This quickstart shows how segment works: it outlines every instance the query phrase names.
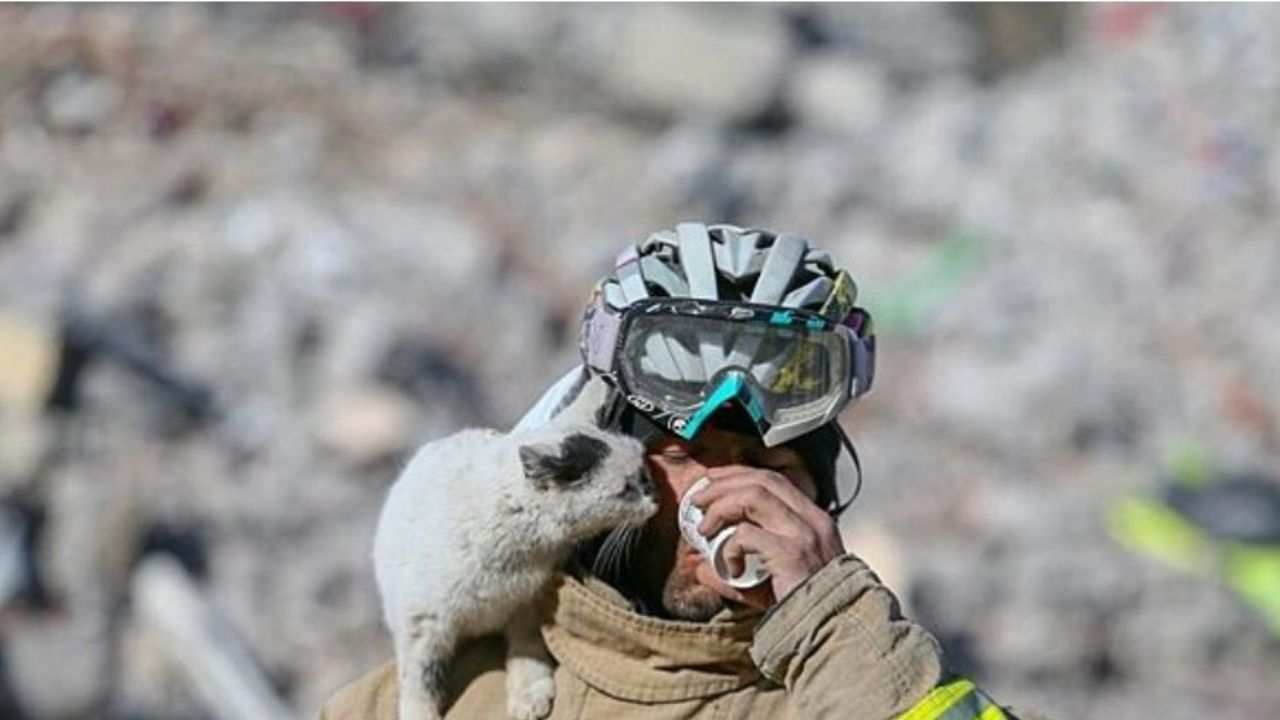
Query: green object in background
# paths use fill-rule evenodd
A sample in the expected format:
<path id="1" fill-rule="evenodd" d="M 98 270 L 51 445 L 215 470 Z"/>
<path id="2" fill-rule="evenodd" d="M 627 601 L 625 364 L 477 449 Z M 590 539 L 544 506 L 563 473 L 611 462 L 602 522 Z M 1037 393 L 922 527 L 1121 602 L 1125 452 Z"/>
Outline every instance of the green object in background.
<path id="1" fill-rule="evenodd" d="M 923 264 L 880 293 L 870 292 L 866 303 L 879 329 L 895 333 L 913 334 L 924 320 L 978 269 L 987 260 L 985 237 L 967 230 L 957 229 L 950 234 Z"/>
<path id="2" fill-rule="evenodd" d="M 1154 494 L 1126 496 L 1112 504 L 1106 512 L 1107 529 L 1117 541 L 1135 552 L 1155 558 L 1173 567 L 1221 582 L 1262 616 L 1272 633 L 1280 637 L 1280 486 L 1274 479 L 1257 475 L 1216 476 L 1208 471 L 1202 455 L 1176 454 L 1170 478 Z"/>
<path id="3" fill-rule="evenodd" d="M 1202 447 L 1193 440 L 1184 439 L 1173 446 L 1165 463 L 1169 475 L 1173 481 L 1188 487 L 1204 487 L 1211 475 L 1211 470 L 1207 456 Z"/>
<path id="4" fill-rule="evenodd" d="M 1222 569 L 1223 576 L 1229 586 L 1258 611 L 1262 614 L 1274 634 L 1280 635 L 1280 545 L 1265 547 L 1252 547 L 1241 545 L 1228 546 Z"/>
<path id="5" fill-rule="evenodd" d="M 1163 503 L 1148 498 L 1133 496 L 1122 499 L 1107 510 L 1107 526 L 1113 537 L 1134 551 L 1154 557 L 1182 570 L 1190 572 L 1210 572 L 1215 564 L 1214 549 L 1211 542 L 1202 531 Z"/>

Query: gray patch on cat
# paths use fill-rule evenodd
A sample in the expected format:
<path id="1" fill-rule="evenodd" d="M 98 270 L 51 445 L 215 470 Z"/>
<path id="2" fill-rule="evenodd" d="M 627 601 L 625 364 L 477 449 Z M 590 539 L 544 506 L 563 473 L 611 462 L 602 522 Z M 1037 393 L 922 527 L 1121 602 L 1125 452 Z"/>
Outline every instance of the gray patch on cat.
<path id="1" fill-rule="evenodd" d="M 443 701 L 447 672 L 443 661 L 430 661 L 423 663 L 421 673 L 421 680 L 423 688 L 429 695 L 439 701 Z"/>
<path id="2" fill-rule="evenodd" d="M 519 454 L 526 477 L 543 487 L 553 483 L 566 486 L 585 480 L 607 459 L 610 453 L 609 445 L 602 440 L 580 433 L 572 433 L 561 441 L 559 448 L 553 449 L 546 446 L 520 446 Z"/>

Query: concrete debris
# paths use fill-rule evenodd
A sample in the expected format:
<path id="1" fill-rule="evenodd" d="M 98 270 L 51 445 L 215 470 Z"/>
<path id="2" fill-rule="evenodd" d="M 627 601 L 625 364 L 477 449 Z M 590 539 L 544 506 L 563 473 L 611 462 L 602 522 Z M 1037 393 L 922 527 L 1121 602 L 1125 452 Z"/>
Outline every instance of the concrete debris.
<path id="1" fill-rule="evenodd" d="M 111 694 L 114 633 L 114 608 L 99 599 L 81 599 L 66 605 L 63 613 L 38 617 L 30 622 L 14 623 L 6 627 L 5 640 L 6 679 L 15 689 L 23 711 L 34 718 L 100 717 Z"/>
<path id="2" fill-rule="evenodd" d="M 17 185 L 10 181 L 0 180 L 0 242 L 17 233 L 21 230 L 30 208 L 32 193 L 28 188 Z"/>
<path id="3" fill-rule="evenodd" d="M 744 120 L 763 112 L 779 88 L 785 63 L 791 52 L 785 27 L 763 14 L 726 8 L 656 5 L 636 11 L 622 30 L 604 83 L 624 104 L 669 117 L 693 116 L 725 121 Z"/>
<path id="4" fill-rule="evenodd" d="M 106 122 L 122 101 L 120 90 L 106 78 L 86 75 L 73 71 L 56 76 L 45 89 L 42 98 L 42 105 L 48 125 L 56 130 L 78 133 L 90 132 Z"/>
<path id="5" fill-rule="evenodd" d="M 0 606 L 6 604 L 21 593 L 27 581 L 26 538 L 28 534 L 28 522 L 17 510 L 6 505 L 0 505 Z"/>
<path id="6" fill-rule="evenodd" d="M 359 387 L 337 388 L 318 403 L 316 413 L 316 437 L 323 446 L 335 452 L 352 464 L 363 465 L 396 457 L 410 448 L 414 439 L 415 406 L 406 396 L 374 384 Z"/>
<path id="7" fill-rule="evenodd" d="M 162 638 L 173 662 L 180 667 L 204 704 L 217 717 L 226 720 L 289 720 L 298 716 L 282 702 L 233 632 L 229 632 L 224 620 L 212 609 L 188 576 L 176 562 L 167 558 L 150 558 L 139 567 L 132 581 L 133 609 L 139 623 L 149 626 Z"/>
<path id="8" fill-rule="evenodd" d="M 794 71 L 794 77 L 787 87 L 791 103 L 801 123 L 819 130 L 850 135 L 863 135 L 872 131 L 881 123 L 893 93 L 884 69 L 874 64 L 844 57 L 817 54 L 804 59 Z"/>
<path id="9" fill-rule="evenodd" d="M 28 479 L 36 473 L 52 448 L 55 433 L 38 415 L 0 407 L 0 496 L 6 496 L 26 486 Z"/>

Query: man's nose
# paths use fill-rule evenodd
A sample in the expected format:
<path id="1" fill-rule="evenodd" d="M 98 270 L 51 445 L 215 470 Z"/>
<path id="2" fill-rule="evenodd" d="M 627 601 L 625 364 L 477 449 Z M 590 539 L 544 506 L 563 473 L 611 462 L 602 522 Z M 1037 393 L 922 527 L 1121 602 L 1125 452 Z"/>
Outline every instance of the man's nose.
<path id="1" fill-rule="evenodd" d="M 714 452 L 704 454 L 696 460 L 703 470 L 726 465 L 743 464 L 746 460 L 746 454 L 740 449 L 735 447 L 721 448 Z"/>
<path id="2" fill-rule="evenodd" d="M 691 482 L 695 482 L 699 478 L 703 476 L 710 467 L 714 467 L 714 464 L 710 463 L 703 459 L 691 460 L 685 466 L 686 472 Z"/>

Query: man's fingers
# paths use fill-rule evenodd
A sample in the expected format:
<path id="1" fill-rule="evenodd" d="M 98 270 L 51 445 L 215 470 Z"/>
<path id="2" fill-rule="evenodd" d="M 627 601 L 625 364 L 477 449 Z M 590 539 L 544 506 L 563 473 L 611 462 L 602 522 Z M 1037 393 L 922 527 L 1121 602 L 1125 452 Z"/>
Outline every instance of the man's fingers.
<path id="1" fill-rule="evenodd" d="M 708 493 L 718 486 L 722 487 L 735 482 L 747 482 L 768 487 L 784 502 L 798 510 L 805 505 L 813 505 L 813 501 L 786 476 L 776 471 L 744 465 L 726 465 L 709 468 L 706 473 L 711 484 L 699 496 Z"/>
<path id="2" fill-rule="evenodd" d="M 744 524 L 739 526 L 730 538 L 725 543 L 723 552 L 726 565 L 731 574 L 736 577 L 744 571 L 746 554 L 758 554 L 766 569 L 770 569 L 770 559 L 787 554 L 787 543 L 776 535 L 756 526 Z"/>
<path id="3" fill-rule="evenodd" d="M 722 551 L 726 569 L 731 577 L 737 577 L 745 571 L 747 554 L 755 554 L 771 575 L 777 574 L 779 567 L 786 564 L 774 562 L 776 558 L 786 557 L 790 555 L 787 540 L 754 525 L 744 524 L 739 526 L 726 542 Z M 778 579 L 772 578 L 761 585 L 741 591 L 746 595 L 753 598 L 776 598 L 774 586 Z"/>
<path id="4" fill-rule="evenodd" d="M 834 557 L 844 553 L 835 521 L 785 475 L 765 469 L 736 465 L 711 468 L 706 473 L 711 482 L 691 499 L 703 511 L 704 517 L 698 531 L 710 538 L 728 526 L 736 526 L 737 530 L 726 542 L 723 550 L 726 569 L 735 575 L 743 572 L 746 554 L 757 554 L 772 579 L 767 586 L 774 598 L 784 596 Z M 760 588 L 755 588 L 742 594 L 750 600 Z M 712 587 L 728 589 L 723 582 Z"/>
<path id="5" fill-rule="evenodd" d="M 800 538 L 809 529 L 822 533 L 833 530 L 834 521 L 784 477 L 769 471 L 730 465 L 735 469 L 730 472 L 716 467 L 707 473 L 713 481 L 693 498 L 693 503 L 703 509 L 705 518 L 699 530 L 709 537 L 725 526 L 748 520 L 782 534 Z"/>
<path id="6" fill-rule="evenodd" d="M 803 537 L 808 529 L 804 519 L 767 489 L 755 484 L 745 484 L 729 492 L 722 492 L 703 507 L 704 517 L 698 531 L 708 537 L 713 536 L 723 528 L 748 521 L 776 533 L 794 537 Z"/>
<path id="7" fill-rule="evenodd" d="M 743 593 L 729 585 L 719 578 L 709 561 L 698 564 L 694 572 L 699 584 L 713 589 L 724 598 L 738 602 L 742 602 L 746 600 Z"/>
<path id="8" fill-rule="evenodd" d="M 820 524 L 830 516 L 815 504 L 813 500 L 783 474 L 770 470 L 740 465 L 728 465 L 711 468 L 706 473 L 711 483 L 694 498 L 694 502 L 701 507 L 720 495 L 732 492 L 744 486 L 756 486 L 767 490 L 799 516 L 811 524 Z"/>
<path id="9" fill-rule="evenodd" d="M 787 592 L 825 564 L 830 558 L 815 544 L 794 541 L 750 524 L 741 524 L 726 543 L 723 551 L 727 567 L 734 577 L 744 571 L 746 554 L 757 554 L 763 566 L 770 574 L 770 584 L 776 597 L 784 597 Z"/>
<path id="10" fill-rule="evenodd" d="M 730 586 L 718 577 L 709 562 L 699 564 L 695 571 L 695 575 L 700 585 L 714 589 L 718 594 L 727 599 L 750 606 L 763 609 L 772 605 L 776 600 L 770 583 L 765 583 L 757 587 L 738 590 Z"/>

